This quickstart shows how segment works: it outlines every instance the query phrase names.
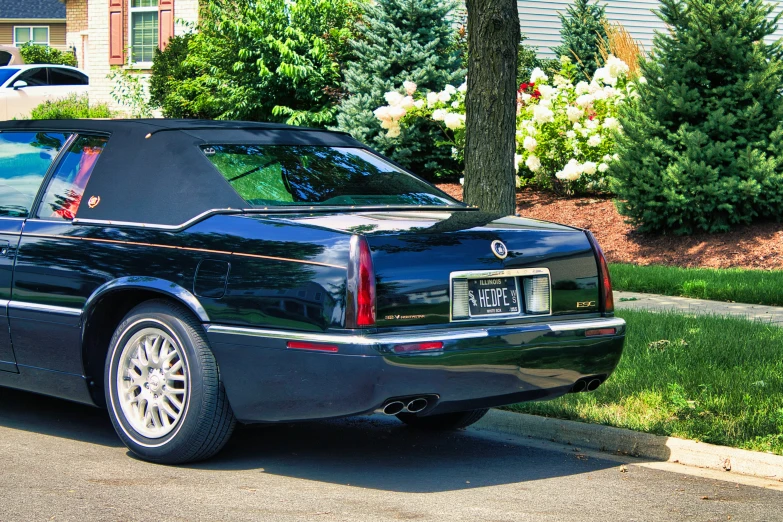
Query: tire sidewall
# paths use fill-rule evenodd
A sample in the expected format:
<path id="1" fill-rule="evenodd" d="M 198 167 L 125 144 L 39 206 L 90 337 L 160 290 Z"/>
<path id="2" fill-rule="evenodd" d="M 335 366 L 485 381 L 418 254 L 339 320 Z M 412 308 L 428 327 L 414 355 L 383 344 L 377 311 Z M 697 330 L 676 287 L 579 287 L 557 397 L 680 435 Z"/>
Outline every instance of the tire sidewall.
<path id="1" fill-rule="evenodd" d="M 188 442 L 198 428 L 202 407 L 204 387 L 202 369 L 192 333 L 185 323 L 171 313 L 150 307 L 150 311 L 131 312 L 118 327 L 110 343 L 104 377 L 106 401 L 110 412 L 110 417 L 116 431 L 125 444 L 135 453 L 149 460 L 163 459 L 169 460 L 172 455 L 188 450 Z M 188 381 L 185 410 L 174 430 L 161 438 L 148 438 L 137 432 L 127 420 L 118 398 L 118 392 L 116 383 L 120 357 L 129 339 L 140 330 L 151 327 L 158 328 L 170 335 L 179 345 Z"/>

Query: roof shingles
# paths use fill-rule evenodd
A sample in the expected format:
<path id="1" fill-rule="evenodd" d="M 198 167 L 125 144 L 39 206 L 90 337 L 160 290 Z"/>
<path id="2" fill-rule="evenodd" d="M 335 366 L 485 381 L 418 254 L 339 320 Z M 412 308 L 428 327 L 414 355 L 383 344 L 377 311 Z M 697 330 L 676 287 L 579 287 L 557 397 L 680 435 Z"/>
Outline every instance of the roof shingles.
<path id="1" fill-rule="evenodd" d="M 66 14 L 65 4 L 58 0 L 0 0 L 0 20 L 5 19 L 61 19 L 65 22 Z"/>

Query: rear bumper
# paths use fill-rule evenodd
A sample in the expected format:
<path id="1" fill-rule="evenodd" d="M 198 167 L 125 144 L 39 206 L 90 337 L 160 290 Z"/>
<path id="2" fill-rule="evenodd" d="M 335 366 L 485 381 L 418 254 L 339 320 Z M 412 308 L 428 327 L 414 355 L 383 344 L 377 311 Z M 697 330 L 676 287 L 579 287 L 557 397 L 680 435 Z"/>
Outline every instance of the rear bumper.
<path id="1" fill-rule="evenodd" d="M 479 328 L 464 327 L 389 334 L 348 335 L 277 331 L 216 325 L 206 325 L 207 334 L 216 357 L 231 405 L 238 419 L 244 422 L 273 422 L 337 417 L 372 412 L 392 398 L 419 396 L 437 397 L 423 414 L 433 414 L 553 398 L 567 393 L 578 379 L 590 376 L 611 374 L 620 360 L 625 336 L 625 322 L 618 318 L 594 319 Z M 393 352 L 394 345 L 442 340 L 443 351 L 398 355 Z M 322 343 L 338 347 L 338 352 L 303 351 L 286 348 L 289 341 Z M 585 331 L 614 328 L 615 334 L 587 337 Z"/>

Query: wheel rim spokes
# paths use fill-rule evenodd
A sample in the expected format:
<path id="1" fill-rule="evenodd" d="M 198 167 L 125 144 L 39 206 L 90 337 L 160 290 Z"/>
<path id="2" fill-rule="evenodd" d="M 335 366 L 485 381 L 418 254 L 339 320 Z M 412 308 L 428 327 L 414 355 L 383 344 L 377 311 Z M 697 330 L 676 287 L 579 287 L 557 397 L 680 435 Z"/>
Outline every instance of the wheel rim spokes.
<path id="1" fill-rule="evenodd" d="M 117 375 L 117 388 L 119 401 L 126 419 L 137 432 L 148 438 L 158 438 L 166 436 L 177 426 L 184 412 L 188 391 L 188 375 L 182 349 L 176 341 L 164 331 L 158 328 L 146 328 L 134 334 L 126 343 L 121 354 Z"/>

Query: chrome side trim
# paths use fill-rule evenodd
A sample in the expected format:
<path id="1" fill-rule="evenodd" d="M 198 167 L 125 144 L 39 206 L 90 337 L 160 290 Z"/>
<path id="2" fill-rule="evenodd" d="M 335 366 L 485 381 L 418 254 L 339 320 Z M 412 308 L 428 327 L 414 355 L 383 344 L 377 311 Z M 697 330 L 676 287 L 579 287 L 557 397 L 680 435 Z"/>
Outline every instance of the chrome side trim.
<path id="1" fill-rule="evenodd" d="M 129 227 L 149 229 L 169 231 L 181 231 L 213 215 L 220 214 L 240 214 L 244 211 L 237 209 L 210 209 L 178 225 L 167 225 L 138 222 L 115 221 L 107 220 L 84 219 L 78 218 L 73 219 L 72 224 L 77 225 L 107 226 L 118 227 Z"/>
<path id="2" fill-rule="evenodd" d="M 0 307 L 8 307 L 9 303 L 9 301 L 8 300 L 4 300 L 0 299 Z"/>
<path id="3" fill-rule="evenodd" d="M 118 227 L 131 227 L 176 232 L 181 231 L 213 215 L 260 214 L 264 215 L 271 214 L 295 214 L 319 212 L 347 211 L 354 212 L 408 211 L 476 211 L 476 208 L 452 205 L 444 205 L 394 206 L 387 205 L 383 206 L 350 207 L 342 206 L 279 207 L 269 208 L 225 209 L 210 209 L 178 225 L 168 225 L 139 222 L 135 222 L 89 219 L 85 218 L 74 218 L 71 222 L 75 225 L 107 226 Z"/>
<path id="4" fill-rule="evenodd" d="M 416 333 L 353 335 L 329 334 L 285 331 L 223 326 L 219 325 L 209 325 L 206 330 L 211 333 L 218 333 L 248 336 L 264 338 L 293 340 L 336 344 L 369 345 L 402 344 L 413 342 L 423 342 L 441 340 L 456 340 L 488 337 L 489 333 L 486 329 L 465 329 L 458 332 L 441 330 Z"/>
<path id="5" fill-rule="evenodd" d="M 604 318 L 600 319 L 596 319 L 579 321 L 572 321 L 560 323 L 549 323 L 548 325 L 551 330 L 556 332 L 584 330 L 590 329 L 611 328 L 624 329 L 626 325 L 625 319 L 617 318 Z"/>
<path id="6" fill-rule="evenodd" d="M 83 309 L 75 308 L 31 303 L 12 300 L 8 302 L 8 308 L 11 309 L 35 311 L 75 316 L 81 316 Z"/>
<path id="7" fill-rule="evenodd" d="M 486 338 L 495 334 L 502 335 L 537 331 L 554 332 L 573 332 L 601 328 L 617 328 L 619 333 L 625 326 L 625 320 L 618 318 L 605 318 L 549 323 L 533 323 L 515 326 L 506 325 L 494 327 L 470 328 L 455 328 L 417 332 L 406 332 L 390 334 L 344 335 L 275 330 L 217 325 L 208 325 L 206 328 L 209 333 L 229 334 L 272 339 L 281 339 L 336 344 L 343 344 L 368 346 L 415 343 L 433 341 L 443 341 Z"/>

